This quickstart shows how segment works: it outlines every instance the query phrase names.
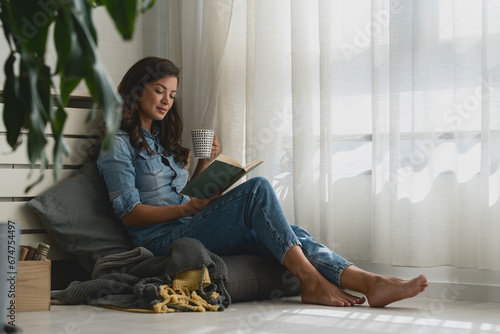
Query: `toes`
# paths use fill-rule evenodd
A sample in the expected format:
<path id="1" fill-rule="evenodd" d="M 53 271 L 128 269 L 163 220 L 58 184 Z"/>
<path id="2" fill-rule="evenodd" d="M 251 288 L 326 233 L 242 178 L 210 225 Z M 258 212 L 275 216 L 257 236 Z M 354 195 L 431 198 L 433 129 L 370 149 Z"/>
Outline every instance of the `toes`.
<path id="1" fill-rule="evenodd" d="M 348 304 L 348 305 L 345 306 L 353 306 L 362 304 L 367 300 L 363 297 L 359 297 L 353 296 L 353 298 L 349 298 L 344 301 L 344 302 Z"/>
<path id="2" fill-rule="evenodd" d="M 356 305 L 363 304 L 365 302 L 365 298 L 363 297 L 359 297 L 353 296 L 352 300 L 351 298 L 350 301 L 351 305 Z"/>

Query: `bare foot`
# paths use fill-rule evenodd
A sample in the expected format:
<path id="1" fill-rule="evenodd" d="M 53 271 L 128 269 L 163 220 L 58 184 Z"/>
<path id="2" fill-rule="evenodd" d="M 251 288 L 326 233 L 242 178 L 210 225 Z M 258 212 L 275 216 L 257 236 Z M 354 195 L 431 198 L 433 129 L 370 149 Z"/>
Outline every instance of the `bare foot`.
<path id="1" fill-rule="evenodd" d="M 428 285 L 426 277 L 422 274 L 410 280 L 403 280 L 395 277 L 381 276 L 376 276 L 373 283 L 370 286 L 366 295 L 368 302 L 371 307 L 383 307 L 391 303 L 408 298 L 414 297 L 425 290 Z"/>
<path id="2" fill-rule="evenodd" d="M 337 306 L 341 307 L 354 305 L 358 304 L 362 304 L 366 301 L 364 297 L 358 297 L 345 292 L 338 287 L 321 277 L 318 283 L 308 282 L 302 285 L 301 299 L 303 303 L 324 305 L 329 306 Z"/>

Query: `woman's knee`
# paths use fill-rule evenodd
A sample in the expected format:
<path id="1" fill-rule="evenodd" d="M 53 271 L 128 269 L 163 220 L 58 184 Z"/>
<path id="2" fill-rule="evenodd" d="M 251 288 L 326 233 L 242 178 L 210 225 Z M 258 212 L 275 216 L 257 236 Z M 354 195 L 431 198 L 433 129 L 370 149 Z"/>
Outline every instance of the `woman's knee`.
<path id="1" fill-rule="evenodd" d="M 256 176 L 247 180 L 245 183 L 254 187 L 259 187 L 270 188 L 272 189 L 271 183 L 265 178 L 260 176 Z"/>
<path id="2" fill-rule="evenodd" d="M 261 194 L 265 193 L 274 195 L 274 190 L 272 187 L 271 183 L 265 178 L 260 176 L 256 176 L 256 177 L 251 178 L 244 182 L 241 186 L 245 191 L 249 191 L 255 194 Z"/>
<path id="3" fill-rule="evenodd" d="M 249 179 L 241 184 L 236 188 L 232 191 L 242 194 L 240 193 L 252 194 L 258 197 L 264 196 L 268 196 L 270 195 L 275 196 L 274 191 L 269 181 L 263 177 L 258 176 Z"/>

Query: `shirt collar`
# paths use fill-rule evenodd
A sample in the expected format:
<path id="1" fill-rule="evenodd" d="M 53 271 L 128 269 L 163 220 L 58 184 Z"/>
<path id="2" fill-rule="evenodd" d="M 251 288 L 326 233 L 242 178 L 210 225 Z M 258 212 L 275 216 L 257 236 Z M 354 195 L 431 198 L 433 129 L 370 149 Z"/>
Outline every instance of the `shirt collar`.
<path id="1" fill-rule="evenodd" d="M 149 131 L 143 128 L 141 128 L 143 135 L 148 137 L 153 138 L 157 136 L 159 134 L 160 130 L 160 126 L 155 122 L 152 123 L 151 131 Z"/>

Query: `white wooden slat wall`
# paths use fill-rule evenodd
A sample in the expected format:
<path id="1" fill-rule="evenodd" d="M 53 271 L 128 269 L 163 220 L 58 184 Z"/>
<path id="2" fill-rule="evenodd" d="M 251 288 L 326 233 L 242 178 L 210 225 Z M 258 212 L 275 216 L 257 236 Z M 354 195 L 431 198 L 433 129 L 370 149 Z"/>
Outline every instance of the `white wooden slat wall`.
<path id="1" fill-rule="evenodd" d="M 52 260 L 67 259 L 72 257 L 63 251 L 51 237 L 47 234 L 43 225 L 37 216 L 27 207 L 26 202 L 54 185 L 54 179 L 51 167 L 52 161 L 52 149 L 54 142 L 51 129 L 47 126 L 46 133 L 48 144 L 46 150 L 49 161 L 49 169 L 45 171 L 44 179 L 41 183 L 33 187 L 28 193 L 24 190 L 40 176 L 40 170 L 36 168 L 31 169 L 26 148 L 27 136 L 24 132 L 22 135 L 23 143 L 13 152 L 6 140 L 6 131 L 3 121 L 3 104 L 0 103 L 0 158 L 0 209 L 1 217 L 0 221 L 5 222 L 10 219 L 21 225 L 21 244 L 35 247 L 41 242 L 48 243 L 51 247 L 48 258 Z M 89 159 L 88 151 L 99 141 L 101 133 L 100 128 L 102 120 L 98 118 L 89 122 L 85 122 L 92 107 L 92 102 L 87 95 L 71 97 L 70 108 L 66 109 L 68 115 L 64 129 L 65 140 L 71 152 L 69 156 L 63 159 L 64 168 L 61 172 L 59 180 L 63 179 L 71 175 Z"/>

